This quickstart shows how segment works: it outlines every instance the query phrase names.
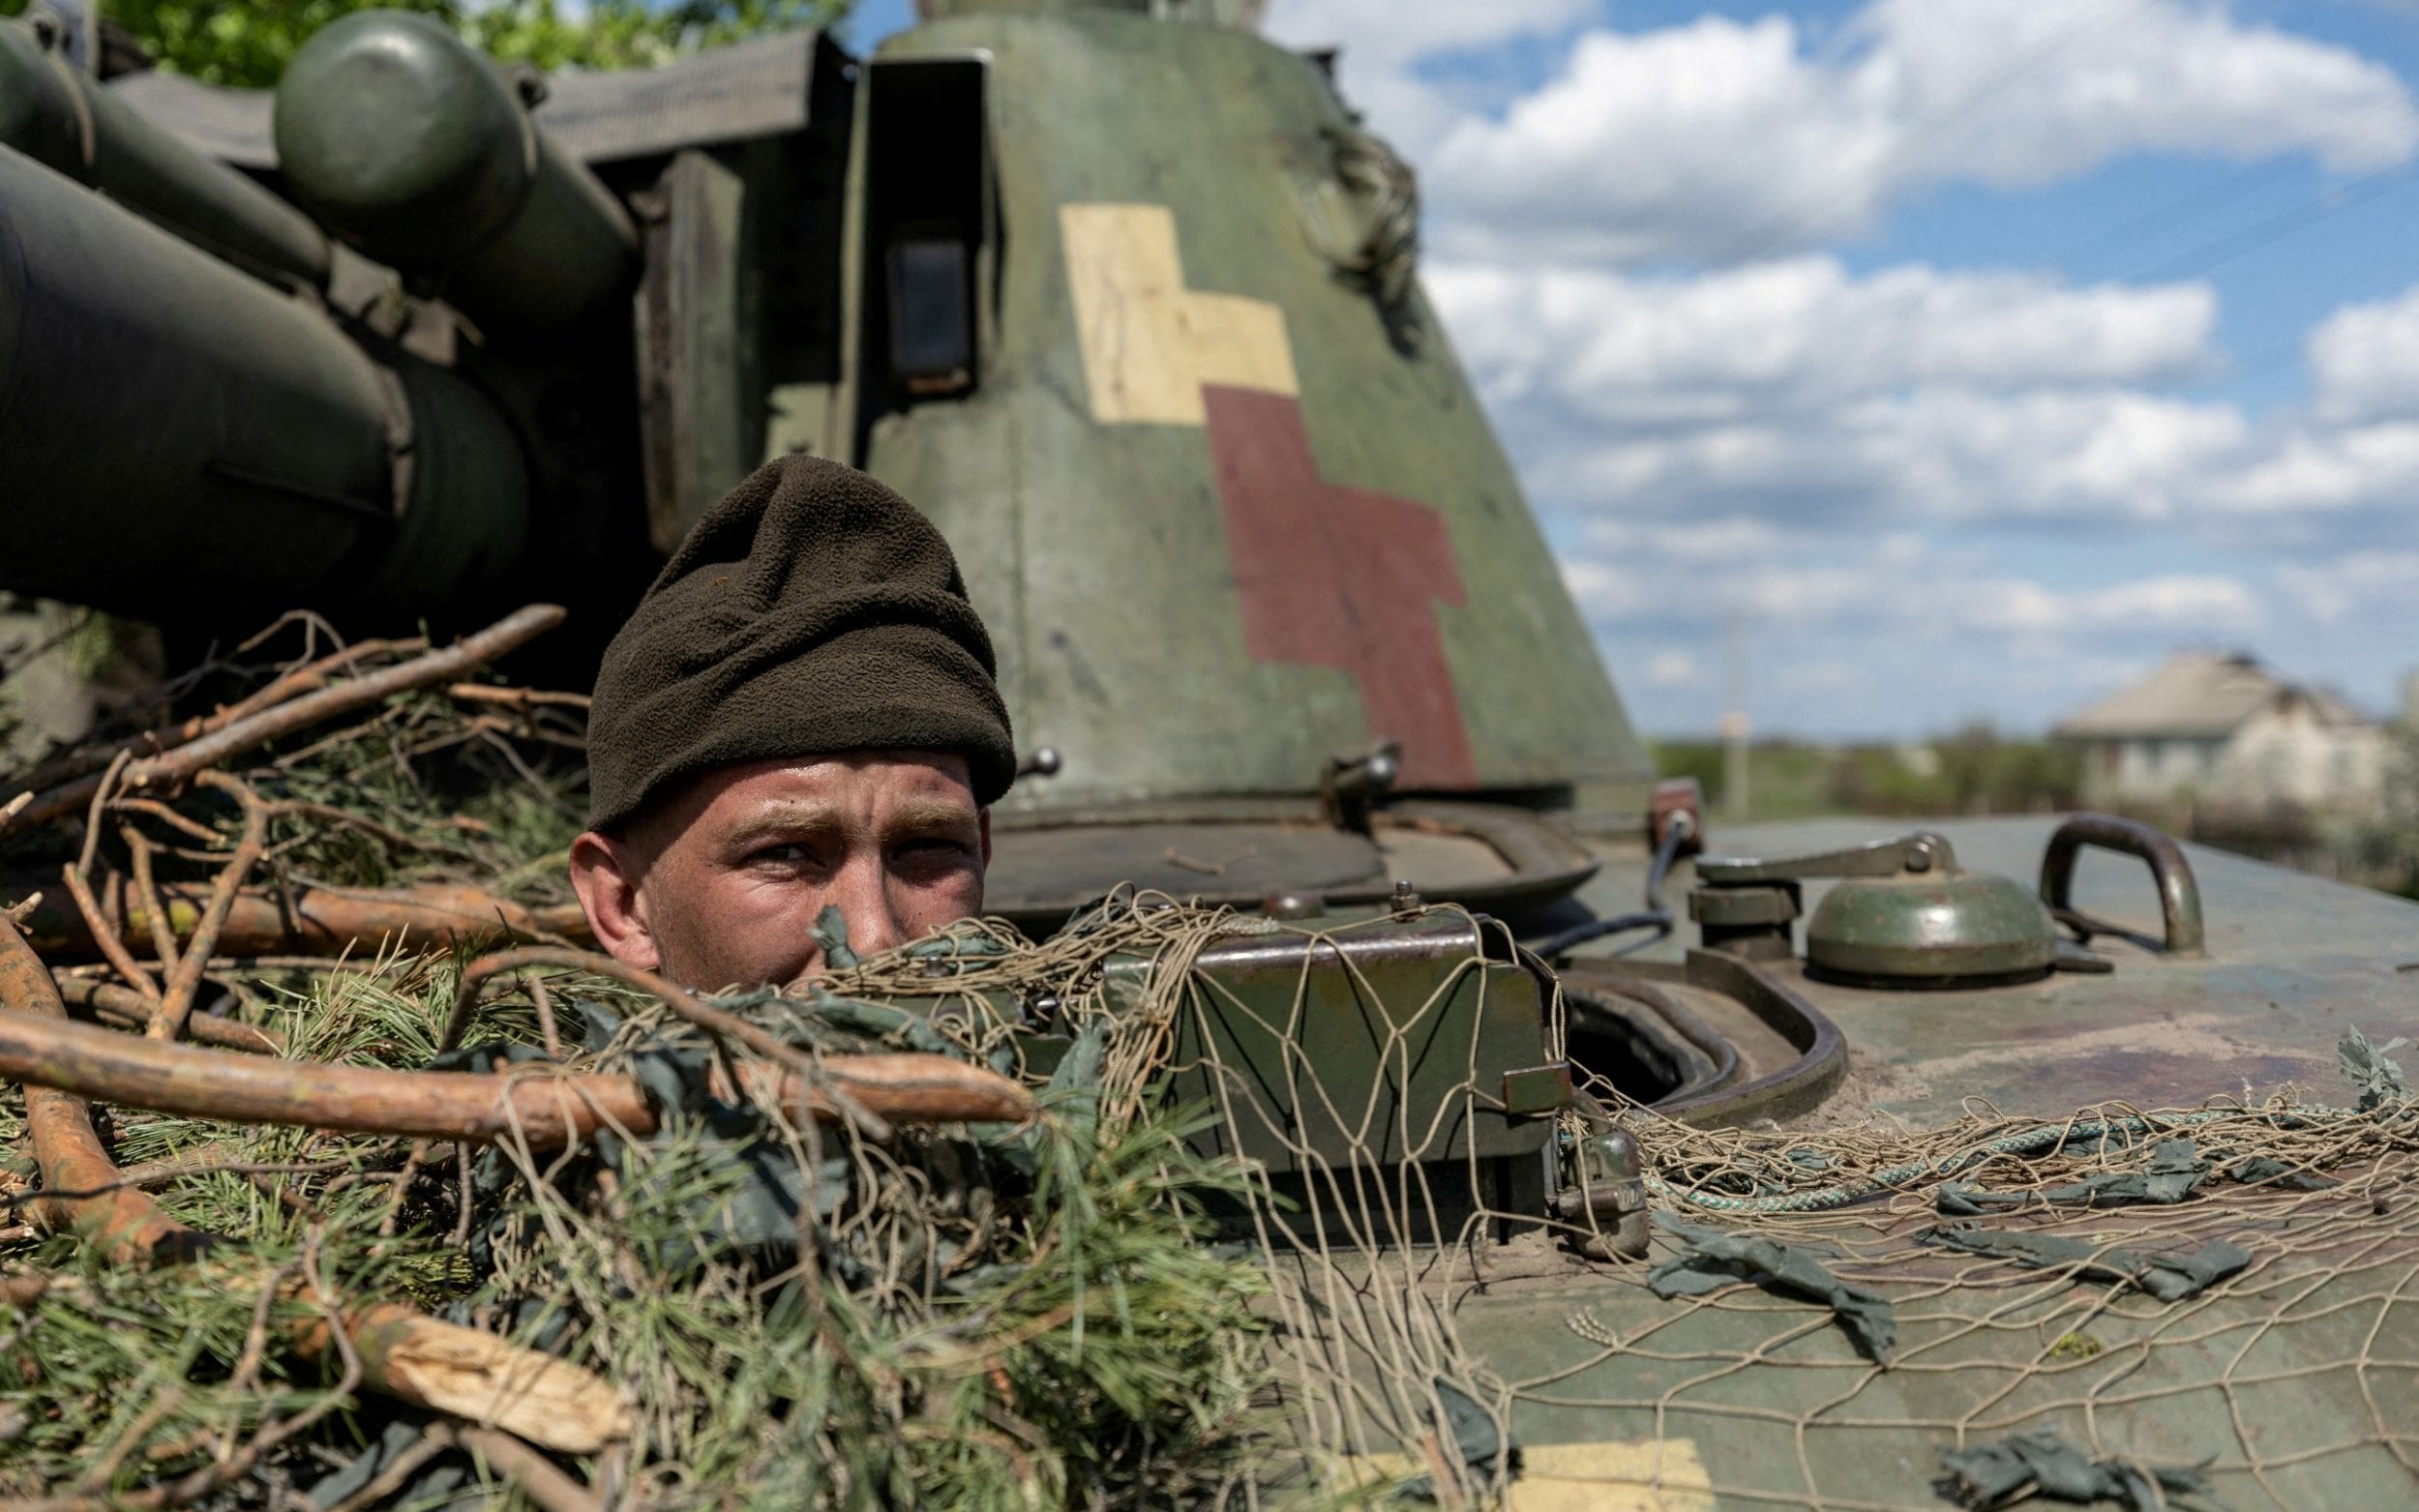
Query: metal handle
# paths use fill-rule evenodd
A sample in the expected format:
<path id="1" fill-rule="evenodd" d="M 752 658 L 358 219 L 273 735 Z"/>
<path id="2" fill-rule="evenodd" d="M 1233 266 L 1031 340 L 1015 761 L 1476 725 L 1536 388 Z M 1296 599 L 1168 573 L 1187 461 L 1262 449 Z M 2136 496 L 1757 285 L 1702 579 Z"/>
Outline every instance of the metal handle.
<path id="1" fill-rule="evenodd" d="M 2082 814 L 2068 819 L 2051 837 L 2042 862 L 2040 895 L 2054 916 L 2083 931 L 2086 935 L 2129 933 L 2072 908 L 2071 898 L 2076 862 L 2081 849 L 2089 845 L 2137 857 L 2148 863 L 2159 890 L 2166 954 L 2196 957 L 2205 954 L 2205 931 L 2196 878 L 2178 842 L 2154 826 L 2109 815 Z"/>
<path id="2" fill-rule="evenodd" d="M 1901 838 L 1838 850 L 1788 858 L 1709 857 L 1699 858 L 1696 869 L 1699 883 L 1711 886 L 1731 886 L 1757 882 L 1830 877 L 1885 877 L 1905 875 L 1955 875 L 1958 870 L 1955 855 L 1945 837 L 1931 832 L 1918 832 Z"/>

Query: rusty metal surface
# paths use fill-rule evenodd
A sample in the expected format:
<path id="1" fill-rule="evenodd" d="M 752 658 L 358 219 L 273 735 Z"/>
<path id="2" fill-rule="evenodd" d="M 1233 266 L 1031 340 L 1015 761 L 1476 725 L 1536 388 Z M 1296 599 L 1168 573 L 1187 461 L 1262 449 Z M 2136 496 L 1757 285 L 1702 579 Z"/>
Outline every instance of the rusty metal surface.
<path id="1" fill-rule="evenodd" d="M 2375 1037 L 2419 1029 L 2419 975 L 2396 968 L 2419 958 L 2419 905 L 2199 846 L 2182 846 L 2200 883 L 2208 954 L 2199 960 L 2165 954 L 2130 937 L 2159 938 L 2163 931 L 2159 895 L 2138 859 L 2093 849 L 2080 854 L 2074 882 L 2074 903 L 2128 931 L 2094 942 L 2114 967 L 2107 975 L 2056 974 L 2029 984 L 1914 994 L 1812 982 L 1792 963 L 1769 966 L 1777 979 L 1838 1024 L 1855 1063 L 1842 1094 L 1854 1105 L 1929 1123 L 1954 1116 L 1962 1099 L 1983 1098 L 2009 1113 L 2061 1116 L 2100 1101 L 2191 1105 L 2218 1093 L 2264 1095 L 2291 1082 L 2323 1097 L 2338 1086 L 2334 1047 L 2350 1024 Z M 1965 867 L 2026 879 L 2036 875 L 2058 817 L 1973 819 L 1943 824 Z M 1838 846 L 1887 835 L 1892 821 L 1837 819 L 1717 830 L 1711 847 L 1777 853 Z M 1597 847 L 1605 868 L 1579 897 L 1600 911 L 1628 906 L 1645 870 L 1640 848 L 1616 843 Z M 1676 962 L 1693 939 L 1693 928 L 1643 956 Z M 1809 912 L 1832 884 L 1807 882 Z M 1669 886 L 1686 890 L 1693 875 L 1683 867 Z"/>

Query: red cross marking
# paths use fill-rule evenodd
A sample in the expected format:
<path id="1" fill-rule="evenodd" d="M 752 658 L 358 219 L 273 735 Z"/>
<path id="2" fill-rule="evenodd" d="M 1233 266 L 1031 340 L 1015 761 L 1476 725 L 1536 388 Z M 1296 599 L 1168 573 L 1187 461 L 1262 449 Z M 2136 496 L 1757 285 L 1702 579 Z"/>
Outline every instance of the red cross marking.
<path id="1" fill-rule="evenodd" d="M 1325 667 L 1350 673 L 1360 694 L 1369 733 L 1403 742 L 1402 787 L 1476 787 L 1478 778 L 1435 608 L 1436 604 L 1464 605 L 1464 586 L 1444 519 L 1430 506 L 1320 479 L 1297 397 L 1210 383 L 1203 386 L 1207 428 L 1249 652 L 1258 661 Z"/>

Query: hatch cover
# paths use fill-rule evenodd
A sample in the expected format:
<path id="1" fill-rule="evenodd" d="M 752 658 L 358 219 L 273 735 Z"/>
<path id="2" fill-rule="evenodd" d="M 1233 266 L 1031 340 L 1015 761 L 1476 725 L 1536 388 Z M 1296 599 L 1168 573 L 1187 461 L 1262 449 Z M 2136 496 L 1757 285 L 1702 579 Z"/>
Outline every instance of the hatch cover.
<path id="1" fill-rule="evenodd" d="M 1377 813 L 1368 836 L 1329 824 L 1314 802 L 1305 800 L 1105 807 L 994 815 L 995 852 L 986 882 L 986 909 L 1036 934 L 1056 929 L 1071 912 L 1123 883 L 1209 905 L 1257 907 L 1276 893 L 1303 895 L 1339 908 L 1381 902 L 1398 880 L 1409 880 L 1426 900 L 1507 913 L 1538 906 L 1571 893 L 1597 870 L 1595 858 L 1541 815 L 1509 806 L 1464 802 L 1400 802 Z"/>

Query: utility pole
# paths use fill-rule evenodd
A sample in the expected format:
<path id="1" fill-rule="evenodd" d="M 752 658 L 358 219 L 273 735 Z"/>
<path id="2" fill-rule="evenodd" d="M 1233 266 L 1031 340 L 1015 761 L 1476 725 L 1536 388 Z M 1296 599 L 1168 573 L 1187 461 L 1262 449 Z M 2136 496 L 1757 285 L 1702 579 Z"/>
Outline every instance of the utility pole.
<path id="1" fill-rule="evenodd" d="M 1727 671 L 1727 708 L 1720 720 L 1720 731 L 1724 744 L 1723 810 L 1728 816 L 1738 818 L 1747 813 L 1749 803 L 1748 744 L 1751 726 L 1746 708 L 1745 615 L 1735 612 L 1729 617 Z"/>

